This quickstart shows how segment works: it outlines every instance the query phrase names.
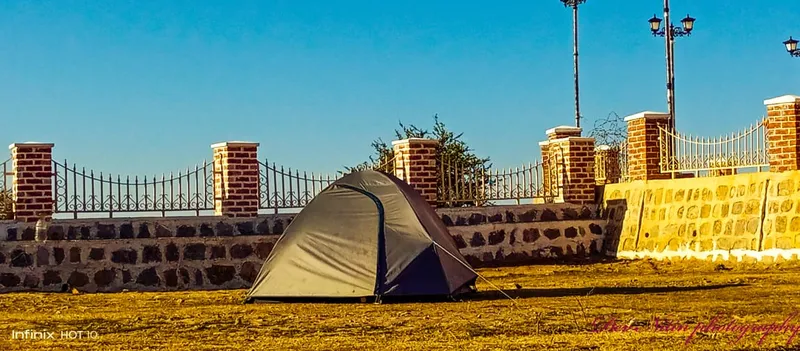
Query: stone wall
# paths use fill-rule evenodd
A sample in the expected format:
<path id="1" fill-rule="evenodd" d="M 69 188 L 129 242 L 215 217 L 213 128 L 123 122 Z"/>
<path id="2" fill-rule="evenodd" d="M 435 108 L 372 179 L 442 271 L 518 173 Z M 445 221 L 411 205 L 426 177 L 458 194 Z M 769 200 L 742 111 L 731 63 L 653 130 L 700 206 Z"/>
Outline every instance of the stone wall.
<path id="1" fill-rule="evenodd" d="M 32 224 L 6 221 L 1 223 L 0 252 L 0 291 L 22 291 L 27 290 L 60 291 L 69 286 L 85 291 L 111 292 L 126 289 L 137 291 L 237 288 L 248 287 L 253 281 L 270 251 L 292 216 L 262 216 L 257 219 L 238 219 L 218 217 L 149 218 L 131 219 L 54 220 L 47 230 L 47 240 L 40 242 L 34 241 L 36 234 Z"/>
<path id="2" fill-rule="evenodd" d="M 278 238 L 294 217 L 290 213 L 246 219 L 211 216 L 204 217 L 53 220 L 47 230 L 47 241 L 35 242 L 36 233 L 32 223 L 0 221 L 0 292 L 19 291 L 60 291 L 71 286 L 83 291 L 113 292 L 125 289 L 136 291 L 244 288 L 249 287 Z M 448 209 L 437 210 L 460 250 L 475 267 L 525 264 L 539 261 L 587 257 L 601 252 L 604 219 L 598 217 L 597 207 L 562 204 L 530 205 Z"/>
<path id="3" fill-rule="evenodd" d="M 779 173 L 752 173 L 718 177 L 668 180 L 637 181 L 625 184 L 606 185 L 604 192 L 605 213 L 609 220 L 606 227 L 605 249 L 608 254 L 623 258 L 653 258 L 660 259 L 687 258 L 711 260 L 768 261 L 787 259 L 797 259 L 800 252 L 800 171 Z"/>
<path id="4" fill-rule="evenodd" d="M 599 217 L 595 206 L 581 206 L 566 204 L 547 204 L 549 205 L 505 206 L 478 208 L 442 209 L 438 211 L 461 252 L 473 267 L 502 266 L 559 261 L 600 255 L 603 241 L 603 230 L 606 220 Z"/>

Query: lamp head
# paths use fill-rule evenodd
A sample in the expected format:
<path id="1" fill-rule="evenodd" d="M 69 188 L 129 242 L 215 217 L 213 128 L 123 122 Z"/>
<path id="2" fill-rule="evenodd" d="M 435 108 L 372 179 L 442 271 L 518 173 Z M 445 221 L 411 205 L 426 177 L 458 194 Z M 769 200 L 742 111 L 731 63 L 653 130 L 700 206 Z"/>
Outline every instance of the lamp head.
<path id="1" fill-rule="evenodd" d="M 685 32 L 690 33 L 692 30 L 696 19 L 691 17 L 687 14 L 687 16 L 681 21 L 683 28 Z"/>
<path id="2" fill-rule="evenodd" d="M 783 42 L 784 46 L 785 44 L 786 49 L 789 53 L 793 53 L 797 51 L 798 41 L 794 39 L 790 36 L 789 40 Z"/>
<path id="3" fill-rule="evenodd" d="M 662 20 L 659 18 L 654 14 L 653 18 L 652 18 L 647 22 L 649 22 L 651 31 L 654 33 L 658 32 L 660 29 Z"/>

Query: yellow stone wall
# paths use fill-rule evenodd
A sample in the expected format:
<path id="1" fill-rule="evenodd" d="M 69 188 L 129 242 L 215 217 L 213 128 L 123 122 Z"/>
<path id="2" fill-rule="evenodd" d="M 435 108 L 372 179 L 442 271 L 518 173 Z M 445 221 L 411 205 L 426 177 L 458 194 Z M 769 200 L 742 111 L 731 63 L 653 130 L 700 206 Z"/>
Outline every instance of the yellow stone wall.
<path id="1" fill-rule="evenodd" d="M 605 185 L 603 193 L 604 210 L 608 218 L 604 247 L 608 253 L 625 258 L 693 258 L 711 260 L 728 259 L 743 260 L 796 259 L 800 249 L 800 171 L 779 173 L 750 173 L 719 177 L 640 181 L 628 183 Z"/>
<path id="2" fill-rule="evenodd" d="M 770 179 L 766 204 L 766 211 L 763 223 L 763 250 L 778 249 L 793 249 L 800 248 L 800 172 L 786 172 L 773 175 Z"/>

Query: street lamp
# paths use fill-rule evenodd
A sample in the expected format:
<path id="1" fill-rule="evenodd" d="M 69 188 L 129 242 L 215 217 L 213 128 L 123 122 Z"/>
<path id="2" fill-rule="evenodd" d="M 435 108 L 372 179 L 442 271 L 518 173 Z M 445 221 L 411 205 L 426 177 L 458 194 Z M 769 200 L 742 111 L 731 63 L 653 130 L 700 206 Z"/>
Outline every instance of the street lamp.
<path id="1" fill-rule="evenodd" d="M 668 25 L 672 28 L 673 34 L 675 36 L 681 37 L 690 35 L 693 28 L 694 23 L 696 19 L 691 17 L 688 14 L 687 17 L 681 20 L 682 27 L 676 27 L 672 24 Z M 649 21 L 651 29 L 654 36 L 659 36 L 664 37 L 666 34 L 666 27 L 662 29 L 661 24 L 662 20 L 655 15 Z"/>
<path id="2" fill-rule="evenodd" d="M 580 128 L 580 121 L 581 117 L 580 110 L 579 87 L 578 58 L 578 6 L 586 2 L 586 0 L 560 0 L 564 5 L 566 7 L 571 7 L 573 11 L 573 53 L 574 75 L 574 87 L 575 109 L 575 113 L 576 127 Z"/>
<path id="3" fill-rule="evenodd" d="M 791 56 L 796 57 L 800 57 L 800 51 L 798 48 L 798 41 L 794 39 L 790 36 L 789 40 L 782 42 L 785 46 L 787 51 Z"/>
<path id="4" fill-rule="evenodd" d="M 662 29 L 662 20 L 655 15 L 649 21 L 651 33 L 655 36 L 660 36 L 665 38 L 666 50 L 667 76 L 667 95 L 668 113 L 670 117 L 670 127 L 674 132 L 675 126 L 675 108 L 674 95 L 675 85 L 674 62 L 674 37 L 690 36 L 694 27 L 695 19 L 687 15 L 681 22 L 681 27 L 674 26 L 670 19 L 669 0 L 664 0 L 664 25 Z"/>

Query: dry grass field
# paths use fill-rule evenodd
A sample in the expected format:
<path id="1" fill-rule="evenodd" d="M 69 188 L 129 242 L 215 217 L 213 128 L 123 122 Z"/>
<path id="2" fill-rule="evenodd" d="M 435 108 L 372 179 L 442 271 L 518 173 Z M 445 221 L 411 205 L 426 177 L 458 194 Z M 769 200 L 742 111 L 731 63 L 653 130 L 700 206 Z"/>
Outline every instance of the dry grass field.
<path id="1" fill-rule="evenodd" d="M 372 304 L 241 304 L 245 291 L 91 294 L 16 293 L 0 295 L 0 350 L 470 350 L 800 350 L 800 333 L 789 342 L 794 331 L 775 329 L 758 344 L 765 332 L 754 327 L 774 323 L 779 326 L 800 306 L 800 265 L 795 263 L 771 265 L 729 264 L 723 267 L 708 263 L 673 263 L 649 261 L 622 261 L 581 265 L 550 265 L 480 270 L 483 275 L 515 298 L 513 302 L 497 293 L 485 282 L 479 283 L 479 295 L 467 301 L 442 303 Z M 12 337 L 12 332 L 26 329 L 54 331 L 54 340 L 26 340 Z M 91 331 L 96 338 L 62 338 L 60 333 L 71 331 Z M 702 329 L 719 313 L 717 325 L 727 326 L 727 330 Z M 799 315 L 786 325 L 800 330 Z M 737 341 L 740 330 L 745 330 L 743 337 Z"/>

